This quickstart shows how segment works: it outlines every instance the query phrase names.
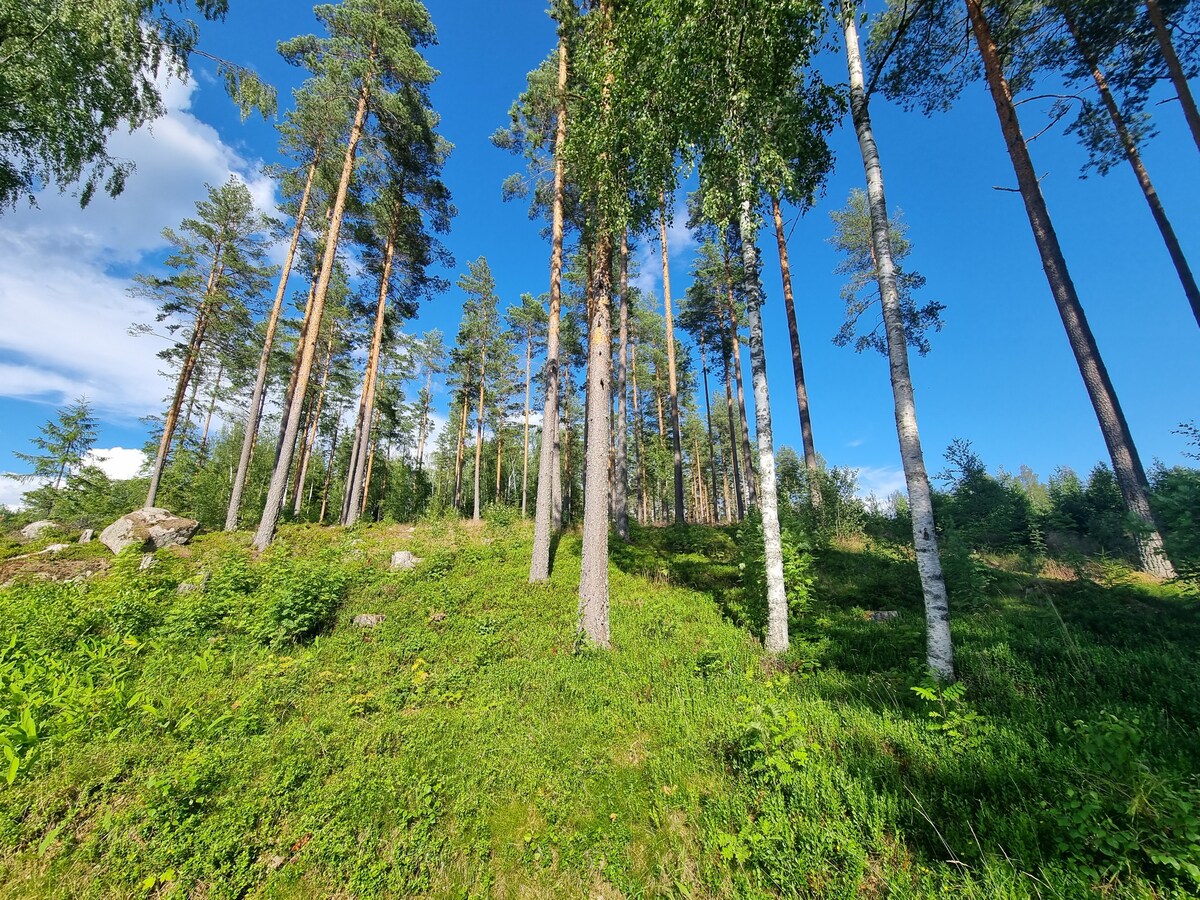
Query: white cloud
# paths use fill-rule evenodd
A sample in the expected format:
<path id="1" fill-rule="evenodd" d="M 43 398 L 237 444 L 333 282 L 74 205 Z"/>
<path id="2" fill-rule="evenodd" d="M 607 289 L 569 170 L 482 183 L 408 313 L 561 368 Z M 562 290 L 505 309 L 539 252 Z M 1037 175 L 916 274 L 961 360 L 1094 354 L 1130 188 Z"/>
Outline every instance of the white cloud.
<path id="1" fill-rule="evenodd" d="M 873 495 L 880 500 L 884 500 L 896 491 L 906 492 L 906 484 L 903 470 L 898 467 L 867 467 L 856 468 L 858 483 L 858 495 L 865 498 Z"/>
<path id="2" fill-rule="evenodd" d="M 23 494 L 33 486 L 7 475 L 0 475 L 0 507 L 7 507 L 14 510 L 22 508 L 23 504 L 21 500 Z"/>
<path id="3" fill-rule="evenodd" d="M 103 449 L 99 448 L 91 450 L 85 457 L 85 463 L 96 466 L 105 472 L 113 480 L 128 480 L 136 477 L 147 461 L 144 450 L 118 447 Z"/>
<path id="4" fill-rule="evenodd" d="M 133 160 L 138 166 L 122 197 L 98 196 L 82 211 L 73 197 L 50 191 L 38 195 L 39 209 L 21 208 L 5 214 L 0 238 L 0 322 L 0 395 L 58 405 L 77 396 L 88 396 L 101 416 L 131 419 L 158 410 L 171 386 L 159 375 L 158 352 L 165 345 L 159 337 L 131 337 L 126 331 L 132 323 L 154 322 L 155 309 L 149 301 L 128 295 L 129 272 L 153 267 L 153 256 L 166 248 L 160 231 L 195 213 L 194 202 L 204 196 L 204 184 L 220 185 L 234 173 L 246 183 L 255 199 L 266 211 L 275 211 L 275 187 L 255 166 L 224 144 L 216 131 L 188 112 L 197 84 L 169 81 L 163 88 L 168 114 L 145 129 L 114 135 L 108 147 L 114 156 Z"/>

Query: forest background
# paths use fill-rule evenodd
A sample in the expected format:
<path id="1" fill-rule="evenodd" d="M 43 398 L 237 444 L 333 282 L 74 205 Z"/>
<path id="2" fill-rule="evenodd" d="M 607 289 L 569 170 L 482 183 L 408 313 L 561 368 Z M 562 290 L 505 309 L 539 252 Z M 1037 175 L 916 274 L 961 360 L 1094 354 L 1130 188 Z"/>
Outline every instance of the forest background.
<path id="1" fill-rule="evenodd" d="M 167 253 L 159 231 L 190 214 L 206 183 L 220 185 L 232 172 L 247 182 L 260 208 L 273 213 L 278 198 L 260 166 L 277 160 L 273 122 L 240 119 L 204 61 L 197 60 L 193 80 L 167 86 L 168 115 L 147 129 L 114 138 L 114 152 L 139 164 L 123 197 L 98 196 L 82 211 L 73 196 L 43 191 L 34 210 L 23 206 L 6 216 L 0 238 L 0 313 L 0 469 L 21 469 L 11 452 L 26 449 L 53 406 L 85 395 L 101 420 L 97 451 L 116 478 L 135 474 L 147 430 L 139 417 L 160 412 L 168 381 L 159 377 L 161 342 L 126 332 L 131 323 L 154 319 L 150 302 L 126 294 L 131 274 L 156 270 Z M 876 131 L 888 154 L 888 194 L 911 227 L 912 265 L 929 279 L 924 295 L 948 305 L 930 356 L 913 360 L 923 436 L 934 472 L 939 451 L 956 438 L 968 439 L 990 468 L 1029 466 L 1044 479 L 1063 464 L 1085 474 L 1107 454 L 1049 298 L 1018 195 L 1011 193 L 1012 175 L 983 84 L 974 84 L 952 111 L 929 118 L 876 101 Z M 1120 166 L 1107 177 L 1078 178 L 1086 154 L 1058 127 L 1033 142 L 1035 160 L 1079 290 L 1144 459 L 1182 464 L 1186 441 L 1172 431 L 1200 409 L 1200 386 L 1194 376 L 1198 336 L 1135 182 Z M 440 42 L 428 55 L 442 74 L 430 92 L 446 138 L 456 145 L 443 173 L 459 212 L 445 241 L 457 265 L 440 273 L 452 283 L 472 258 L 487 256 L 504 306 L 547 288 L 545 241 L 523 202 L 502 203 L 500 186 L 515 160 L 487 141 L 555 37 L 542 3 L 431 2 Z M 842 206 L 851 187 L 861 183 L 852 131 L 845 122 L 831 139 L 838 161 L 819 204 L 802 219 L 785 209 L 818 450 L 833 464 L 859 468 L 859 490 L 884 497 L 902 486 L 884 360 L 832 346 L 843 312 L 828 212 Z M 276 41 L 316 27 L 308 7 L 286 1 L 235 5 L 225 22 L 204 24 L 205 50 L 250 66 L 287 97 L 300 75 L 273 52 Z M 1158 136 L 1144 153 L 1188 253 L 1200 225 L 1193 165 L 1181 115 L 1156 109 Z M 776 258 L 764 252 L 768 364 L 771 383 L 786 385 L 791 377 Z M 425 305 L 404 330 L 413 335 L 435 328 L 452 337 L 461 318 L 462 292 L 454 288 Z M 670 236 L 675 297 L 682 296 L 696 245 L 679 214 Z M 641 264 L 636 283 L 662 300 L 657 240 L 643 238 L 634 255 Z M 776 444 L 800 446 L 796 414 L 777 398 Z M 0 479 L 0 504 L 15 504 L 29 484 Z M 1045 121 L 1028 104 L 1021 109 L 1031 134 Z M 841 58 L 829 52 L 821 63 L 836 82 Z M 443 418 L 451 396 L 441 387 L 433 403 Z"/>

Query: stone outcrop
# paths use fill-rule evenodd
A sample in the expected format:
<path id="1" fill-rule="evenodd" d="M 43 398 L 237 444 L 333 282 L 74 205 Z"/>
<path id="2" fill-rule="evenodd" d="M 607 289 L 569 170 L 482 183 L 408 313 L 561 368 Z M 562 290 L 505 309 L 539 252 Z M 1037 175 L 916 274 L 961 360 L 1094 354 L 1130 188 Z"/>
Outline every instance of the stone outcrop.
<path id="1" fill-rule="evenodd" d="M 40 537 L 42 533 L 50 529 L 61 529 L 59 524 L 49 520 L 41 520 L 32 523 L 24 527 L 21 531 L 21 535 L 28 540 L 34 540 Z"/>
<path id="2" fill-rule="evenodd" d="M 410 570 L 415 568 L 423 560 L 415 555 L 410 551 L 403 550 L 394 552 L 391 558 L 391 570 Z"/>
<path id="3" fill-rule="evenodd" d="M 115 554 L 130 546 L 136 546 L 147 551 L 186 544 L 200 527 L 197 521 L 176 516 L 163 508 L 147 507 L 132 512 L 115 521 L 100 534 L 99 540 Z"/>

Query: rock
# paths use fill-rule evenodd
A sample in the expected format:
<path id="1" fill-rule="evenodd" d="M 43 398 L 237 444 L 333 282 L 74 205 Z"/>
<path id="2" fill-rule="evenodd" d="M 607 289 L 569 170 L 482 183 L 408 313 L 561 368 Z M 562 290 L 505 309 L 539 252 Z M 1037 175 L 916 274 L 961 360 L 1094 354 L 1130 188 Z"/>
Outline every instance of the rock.
<path id="1" fill-rule="evenodd" d="M 409 570 L 413 569 L 422 562 L 421 558 L 415 556 L 411 551 L 404 550 L 394 552 L 391 558 L 391 570 Z"/>
<path id="2" fill-rule="evenodd" d="M 868 621 L 881 622 L 897 619 L 899 615 L 898 611 L 881 610 L 879 611 L 868 611 L 864 616 Z"/>
<path id="3" fill-rule="evenodd" d="M 373 628 L 379 626 L 386 620 L 387 616 L 382 614 L 361 614 L 353 617 L 353 624 L 361 628 Z"/>
<path id="4" fill-rule="evenodd" d="M 91 543 L 95 538 L 95 531 L 92 529 L 86 529 L 81 534 L 77 543 L 84 544 Z"/>
<path id="5" fill-rule="evenodd" d="M 155 558 L 152 553 L 144 554 L 139 564 L 139 571 L 145 571 L 153 567 L 155 563 Z"/>
<path id="6" fill-rule="evenodd" d="M 130 546 L 137 546 L 146 550 L 156 550 L 166 547 L 186 544 L 199 528 L 199 523 L 194 520 L 175 516 L 166 509 L 147 507 L 127 514 L 108 526 L 100 535 L 99 540 L 115 554 Z"/>
<path id="7" fill-rule="evenodd" d="M 41 536 L 44 531 L 51 529 L 59 529 L 62 527 L 55 522 L 48 520 L 41 520 L 32 523 L 24 527 L 21 531 L 22 536 L 30 540 L 34 540 Z"/>
<path id="8" fill-rule="evenodd" d="M 41 553 L 48 554 L 58 553 L 59 552 L 68 549 L 71 545 L 59 543 L 57 544 L 53 544 L 45 548 Z"/>

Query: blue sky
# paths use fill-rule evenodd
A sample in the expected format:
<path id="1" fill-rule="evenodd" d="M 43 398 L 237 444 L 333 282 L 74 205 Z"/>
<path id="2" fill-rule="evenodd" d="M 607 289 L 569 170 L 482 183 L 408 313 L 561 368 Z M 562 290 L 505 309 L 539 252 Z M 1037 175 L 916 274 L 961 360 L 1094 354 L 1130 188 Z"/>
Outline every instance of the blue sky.
<path id="1" fill-rule="evenodd" d="M 1103 442 L 1046 283 L 1019 195 L 993 188 L 1015 184 L 989 95 L 976 83 L 951 112 L 928 119 L 876 100 L 873 108 L 890 205 L 903 208 L 914 250 L 909 263 L 928 278 L 926 297 L 946 303 L 945 326 L 928 358 L 913 358 L 919 420 L 931 471 L 941 469 L 941 453 L 953 438 L 969 438 L 991 468 L 1029 465 L 1045 478 L 1059 464 L 1085 471 L 1106 457 Z M 246 179 L 263 205 L 270 205 L 273 188 L 256 170 L 276 158 L 274 126 L 257 119 L 242 123 L 203 65 L 190 84 L 169 87 L 171 114 L 148 134 L 121 135 L 116 146 L 140 166 L 125 196 L 78 211 L 70 197 L 46 194 L 37 208 L 0 217 L 0 471 L 20 468 L 14 458 L 63 399 L 85 392 L 100 409 L 102 447 L 136 448 L 145 438 L 139 417 L 156 411 L 170 384 L 157 374 L 154 339 L 128 337 L 123 329 L 150 314 L 142 302 L 123 294 L 130 274 L 155 267 L 163 249 L 156 233 L 189 213 L 206 180 L 217 184 L 232 170 Z M 1170 432 L 1182 421 L 1200 418 L 1200 333 L 1129 168 L 1116 168 L 1107 178 L 1078 179 L 1083 152 L 1071 137 L 1050 131 L 1031 146 L 1074 279 L 1145 462 L 1182 463 L 1183 440 Z M 499 184 L 518 162 L 487 142 L 532 69 L 553 47 L 554 33 L 542 2 L 429 2 L 441 41 L 428 55 L 442 73 L 432 92 L 444 135 L 457 146 L 444 174 L 459 212 L 447 241 L 460 269 L 480 255 L 488 257 L 505 303 L 548 288 L 548 249 L 522 203 L 503 204 Z M 885 359 L 831 345 L 843 314 L 828 216 L 864 178 L 852 130 L 845 123 L 832 138 L 838 161 L 821 204 L 791 228 L 790 249 L 817 448 L 833 464 L 859 467 L 864 486 L 884 494 L 902 484 Z M 283 102 L 300 75 L 275 56 L 276 41 L 316 28 L 307 4 L 289 0 L 234 0 L 227 23 L 202 29 L 203 48 L 250 65 L 280 87 Z M 1147 164 L 1193 264 L 1200 267 L 1200 191 L 1193 177 L 1198 159 L 1176 105 L 1155 108 L 1161 135 L 1144 150 Z M 767 350 L 777 444 L 798 444 L 799 433 L 773 235 L 763 231 Z M 426 304 L 411 331 L 439 328 L 454 336 L 462 300 L 453 290 Z M 690 245 L 677 229 L 671 277 L 678 297 L 689 283 Z M 1034 102 L 1021 107 L 1027 135 L 1042 129 L 1044 113 Z M 845 72 L 840 56 L 822 63 L 826 74 Z M 645 266 L 646 287 L 660 287 L 654 266 Z"/>

